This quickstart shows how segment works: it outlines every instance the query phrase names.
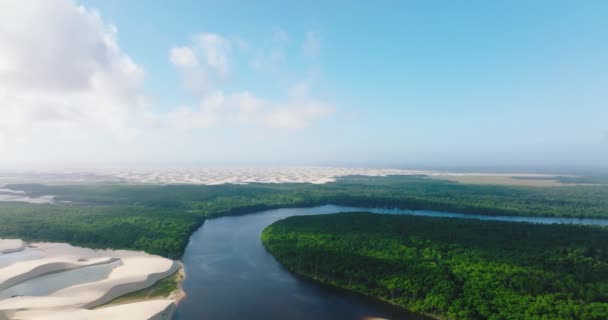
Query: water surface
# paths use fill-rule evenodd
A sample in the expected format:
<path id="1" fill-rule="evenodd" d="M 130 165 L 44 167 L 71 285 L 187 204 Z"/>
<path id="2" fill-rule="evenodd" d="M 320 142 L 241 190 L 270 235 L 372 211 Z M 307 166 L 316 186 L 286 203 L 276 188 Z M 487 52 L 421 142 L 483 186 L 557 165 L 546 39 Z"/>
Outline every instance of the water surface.
<path id="1" fill-rule="evenodd" d="M 81 284 L 99 281 L 106 279 L 112 271 L 116 264 L 103 264 L 99 265 L 89 266 L 75 269 L 47 274 L 24 281 L 4 290 L 0 290 L 0 299 L 9 298 L 15 296 L 46 296 L 65 288 Z"/>
<path id="2" fill-rule="evenodd" d="M 446 212 L 347 207 L 328 205 L 312 208 L 290 208 L 266 211 L 242 216 L 218 218 L 207 220 L 202 227 L 193 234 L 185 251 L 184 262 L 187 277 L 183 285 L 187 297 L 179 303 L 175 318 L 180 320 L 203 319 L 223 320 L 228 319 L 240 319 L 261 320 L 284 319 L 347 320 L 374 317 L 396 320 L 416 320 L 427 318 L 417 315 L 411 314 L 382 303 L 340 290 L 328 288 L 295 276 L 286 270 L 265 250 L 260 240 L 261 231 L 271 223 L 290 216 L 359 211 L 380 213 L 403 214 L 488 220 L 541 223 L 560 223 L 608 226 L 608 220 L 594 219 L 494 216 L 472 215 Z"/>
<path id="3" fill-rule="evenodd" d="M 43 257 L 44 253 L 39 250 L 27 247 L 23 250 L 4 254 L 0 254 L 0 269 L 13 264 L 19 262 L 37 259 Z"/>

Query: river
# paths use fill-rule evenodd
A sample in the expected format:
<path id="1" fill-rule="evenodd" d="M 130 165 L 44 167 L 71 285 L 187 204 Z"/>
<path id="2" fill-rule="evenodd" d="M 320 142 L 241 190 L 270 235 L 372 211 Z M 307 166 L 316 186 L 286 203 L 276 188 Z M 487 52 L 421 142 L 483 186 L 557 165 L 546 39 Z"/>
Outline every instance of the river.
<path id="1" fill-rule="evenodd" d="M 180 302 L 174 318 L 178 320 L 206 319 L 213 320 L 236 319 L 261 320 L 284 319 L 347 320 L 373 318 L 384 318 L 394 320 L 419 320 L 428 318 L 399 310 L 389 305 L 340 290 L 325 287 L 295 276 L 282 267 L 266 250 L 261 243 L 260 234 L 265 227 L 276 221 L 290 216 L 299 215 L 325 214 L 339 212 L 365 211 L 377 213 L 403 214 L 536 223 L 560 223 L 608 226 L 608 219 L 591 219 L 535 217 L 488 216 L 444 212 L 403 210 L 398 209 L 360 208 L 328 205 L 310 208 L 289 208 L 265 211 L 241 216 L 225 217 L 207 220 L 202 227 L 193 234 L 187 247 L 183 260 L 187 277 L 182 285 L 187 297 Z"/>

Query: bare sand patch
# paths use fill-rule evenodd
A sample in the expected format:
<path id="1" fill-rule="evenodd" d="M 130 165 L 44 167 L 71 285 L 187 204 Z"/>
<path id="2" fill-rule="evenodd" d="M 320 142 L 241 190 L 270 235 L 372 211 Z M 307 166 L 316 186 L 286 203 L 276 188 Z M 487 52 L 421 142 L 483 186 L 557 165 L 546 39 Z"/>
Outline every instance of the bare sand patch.
<path id="1" fill-rule="evenodd" d="M 4 254 L 21 251 L 25 249 L 25 244 L 22 240 L 18 239 L 0 239 L 0 254 Z"/>
<path id="2" fill-rule="evenodd" d="M 82 309 L 46 310 L 41 310 L 19 311 L 14 313 L 13 317 L 22 320 L 54 320 L 58 319 L 67 320 L 80 320 L 89 319 L 93 320 L 98 319 L 126 320 L 141 319 L 159 320 L 170 319 L 175 307 L 172 299 L 158 299 L 127 304 L 123 304 L 110 307 L 92 310 Z"/>
<path id="3" fill-rule="evenodd" d="M 43 253 L 39 258 L 22 261 L 16 261 L 0 269 L 0 319 L 162 319 L 171 315 L 178 293 L 173 293 L 169 297 L 135 302 L 95 309 L 97 307 L 126 294 L 153 286 L 157 282 L 178 272 L 181 267 L 179 263 L 169 259 L 140 252 L 127 251 L 97 250 L 75 247 L 66 244 L 48 243 L 34 243 L 27 249 L 39 251 Z M 2 292 L 26 280 L 34 282 L 43 275 L 79 268 L 85 268 L 107 263 L 113 267 L 110 272 L 100 276 L 98 281 L 69 285 L 52 293 L 40 296 L 17 296 L 3 295 Z M 11 248 L 19 242 L 11 242 Z"/>

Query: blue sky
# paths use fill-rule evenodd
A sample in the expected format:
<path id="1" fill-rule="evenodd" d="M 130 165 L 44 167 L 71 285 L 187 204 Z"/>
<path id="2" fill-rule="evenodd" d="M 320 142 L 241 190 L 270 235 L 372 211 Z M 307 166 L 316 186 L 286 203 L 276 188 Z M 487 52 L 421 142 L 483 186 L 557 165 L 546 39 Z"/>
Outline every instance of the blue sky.
<path id="1" fill-rule="evenodd" d="M 99 143 L 96 148 L 81 148 L 84 158 L 99 158 L 111 161 L 142 162 L 340 164 L 424 166 L 606 166 L 608 155 L 608 1 L 157 1 L 148 1 L 89 0 L 77 2 L 89 10 L 96 9 L 104 25 L 115 25 L 117 46 L 145 73 L 139 90 L 146 99 L 146 109 L 158 123 L 170 122 L 190 128 L 185 130 L 168 126 L 133 125 L 131 115 L 124 126 L 136 126 L 137 135 L 128 141 Z M 198 107 L 219 91 L 225 101 L 221 108 L 229 109 L 246 93 L 268 111 L 241 115 L 218 113 L 204 120 Z M 201 40 L 203 36 L 224 48 L 225 67 L 205 63 L 209 56 Z M 172 49 L 192 49 L 196 62 L 177 65 L 171 60 Z M 127 156 L 111 155 L 111 150 L 119 150 Z M 192 78 L 205 77 L 204 85 Z M 16 159 L 31 157 L 29 152 Z"/>

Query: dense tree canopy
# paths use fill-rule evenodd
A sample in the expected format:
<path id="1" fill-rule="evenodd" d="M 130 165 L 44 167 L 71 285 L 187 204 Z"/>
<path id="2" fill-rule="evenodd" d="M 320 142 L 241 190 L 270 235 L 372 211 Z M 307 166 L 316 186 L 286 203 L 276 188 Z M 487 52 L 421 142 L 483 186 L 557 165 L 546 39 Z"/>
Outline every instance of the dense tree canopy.
<path id="1" fill-rule="evenodd" d="M 435 180 L 417 176 L 369 177 L 352 176 L 332 183 L 322 185 L 302 184 L 264 184 L 207 186 L 201 185 L 120 185 L 112 184 L 65 185 L 53 186 L 36 184 L 7 186 L 12 189 L 23 190 L 32 195 L 55 195 L 59 203 L 51 205 L 0 203 L 0 237 L 18 237 L 35 240 L 63 241 L 86 246 L 136 249 L 171 257 L 180 257 L 192 232 L 203 223 L 204 219 L 227 215 L 242 214 L 279 207 L 296 207 L 332 204 L 368 207 L 397 207 L 405 209 L 421 209 L 451 211 L 467 213 L 541 216 L 608 217 L 608 186 L 573 186 L 542 188 L 534 187 L 471 185 Z"/>
<path id="2" fill-rule="evenodd" d="M 296 205 L 311 205 L 329 203 L 352 205 L 438 210 L 495 215 L 559 216 L 576 217 L 608 217 L 608 185 L 579 185 L 552 187 L 534 187 L 462 184 L 453 182 L 430 179 L 420 176 L 364 177 L 353 176 L 344 178 L 336 182 L 322 185 L 302 184 L 264 184 L 208 186 L 200 185 L 88 185 L 58 186 L 36 185 L 13 185 L 8 187 L 37 195 L 55 194 L 58 199 L 79 203 L 115 205 L 121 204 L 173 208 L 187 208 L 201 211 L 208 217 L 233 213 L 249 212 L 261 208 Z"/>
<path id="3" fill-rule="evenodd" d="M 96 248 L 135 249 L 178 259 L 184 250 L 191 233 L 196 230 L 205 219 L 199 214 L 183 211 L 134 206 L 78 206 L 66 204 L 50 205 L 21 204 L 16 203 L 1 203 L 0 208 L 0 238 L 20 238 L 33 241 L 45 241 L 66 242 L 77 245 Z"/>
<path id="4" fill-rule="evenodd" d="M 333 285 L 385 300 L 413 311 L 434 315 L 446 319 L 544 319 L 548 320 L 571 319 L 599 320 L 608 318 L 608 228 L 559 225 L 541 225 L 518 223 L 357 213 L 316 216 L 292 217 L 272 224 L 263 232 L 262 241 L 278 260 L 293 272 Z"/>

